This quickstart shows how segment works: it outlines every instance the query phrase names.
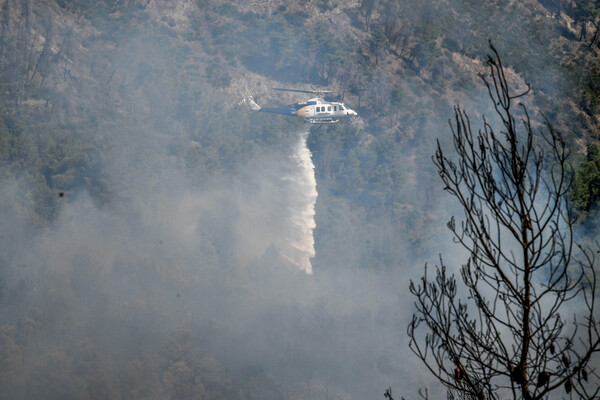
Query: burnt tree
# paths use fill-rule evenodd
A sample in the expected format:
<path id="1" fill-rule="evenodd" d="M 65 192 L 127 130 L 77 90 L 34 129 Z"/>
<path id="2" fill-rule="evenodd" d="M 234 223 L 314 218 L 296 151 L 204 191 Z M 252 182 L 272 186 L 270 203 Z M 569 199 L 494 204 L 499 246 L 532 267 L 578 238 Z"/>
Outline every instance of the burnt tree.
<path id="1" fill-rule="evenodd" d="M 454 120 L 450 122 L 456 156 L 454 160 L 445 153 L 439 142 L 433 159 L 446 190 L 457 200 L 464 210 L 464 219 L 458 221 L 453 217 L 448 224 L 456 242 L 469 252 L 468 260 L 460 269 L 461 286 L 447 269 L 441 257 L 433 277 L 428 274 L 427 266 L 419 283 L 411 282 L 410 290 L 416 298 L 416 311 L 408 328 L 411 349 L 443 385 L 465 399 L 545 399 L 551 395 L 589 399 L 597 398 L 600 392 L 599 377 L 592 364 L 593 358 L 600 350 L 600 326 L 598 322 L 597 276 L 594 267 L 594 253 L 575 243 L 566 195 L 570 186 L 567 148 L 562 138 L 547 121 L 536 136 L 526 107 L 519 103 L 515 110 L 517 99 L 527 93 L 512 93 L 497 51 L 491 45 L 492 53 L 487 62 L 489 73 L 481 76 L 487 88 L 500 126 L 498 131 L 484 118 L 481 130 L 474 132 L 466 112 L 456 106 Z"/>

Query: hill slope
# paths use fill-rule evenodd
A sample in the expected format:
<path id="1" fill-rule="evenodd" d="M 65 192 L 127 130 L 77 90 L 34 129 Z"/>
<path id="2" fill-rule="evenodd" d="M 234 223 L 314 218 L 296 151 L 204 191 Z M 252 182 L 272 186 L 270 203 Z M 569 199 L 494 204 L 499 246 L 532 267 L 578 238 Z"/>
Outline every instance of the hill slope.
<path id="1" fill-rule="evenodd" d="M 429 382 L 405 348 L 403 333 L 411 311 L 407 280 L 420 275 L 423 263 L 451 245 L 444 225 L 456 208 L 446 200 L 430 159 L 435 141 L 449 142 L 448 121 L 457 102 L 470 112 L 474 123 L 491 108 L 477 74 L 483 72 L 490 39 L 499 50 L 515 90 L 533 88 L 524 100 L 538 124 L 542 113 L 563 132 L 576 154 L 597 140 L 599 96 L 596 19 L 576 1 L 440 0 L 183 1 L 133 0 L 1 0 L 0 5 L 0 217 L 0 388 L 9 398 L 281 398 L 332 397 L 353 399 L 382 395 L 385 386 L 409 393 Z M 251 113 L 236 104 L 250 93 L 261 103 L 290 103 L 304 98 L 271 90 L 280 87 L 329 87 L 361 116 L 350 123 L 321 128 L 308 137 L 317 183 L 314 276 L 307 276 L 285 260 L 271 238 L 281 232 L 282 178 L 305 124 L 286 117 Z M 461 264 L 463 255 L 452 253 L 453 262 Z"/>

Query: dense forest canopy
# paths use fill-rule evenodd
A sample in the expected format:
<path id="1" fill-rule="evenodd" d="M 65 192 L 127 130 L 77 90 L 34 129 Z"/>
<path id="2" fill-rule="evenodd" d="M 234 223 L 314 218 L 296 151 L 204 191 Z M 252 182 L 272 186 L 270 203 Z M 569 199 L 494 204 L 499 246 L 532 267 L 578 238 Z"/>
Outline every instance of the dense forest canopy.
<path id="1" fill-rule="evenodd" d="M 600 7 L 590 0 L 476 0 L 312 0 L 308 1 L 144 0 L 0 0 L 0 389 L 8 398 L 358 398 L 382 396 L 386 386 L 412 394 L 421 386 L 434 385 L 407 352 L 405 326 L 410 311 L 407 280 L 420 274 L 422 263 L 450 246 L 444 226 L 455 210 L 445 194 L 431 163 L 435 140 L 450 144 L 448 121 L 457 102 L 474 115 L 490 114 L 479 77 L 491 40 L 502 55 L 510 84 L 517 89 L 530 85 L 532 94 L 522 99 L 532 113 L 534 128 L 546 119 L 564 135 L 572 155 L 574 183 L 571 202 L 579 219 L 579 234 L 593 241 L 600 188 L 598 150 L 600 99 Z M 280 219 L 290 195 L 282 188 L 282 177 L 291 177 L 294 151 L 307 126 L 295 119 L 249 112 L 237 102 L 250 94 L 260 103 L 290 104 L 307 98 L 274 91 L 274 87 L 310 88 L 326 87 L 360 114 L 352 122 L 324 127 L 308 135 L 317 187 L 312 276 L 305 274 L 283 256 L 278 239 L 288 234 Z"/>

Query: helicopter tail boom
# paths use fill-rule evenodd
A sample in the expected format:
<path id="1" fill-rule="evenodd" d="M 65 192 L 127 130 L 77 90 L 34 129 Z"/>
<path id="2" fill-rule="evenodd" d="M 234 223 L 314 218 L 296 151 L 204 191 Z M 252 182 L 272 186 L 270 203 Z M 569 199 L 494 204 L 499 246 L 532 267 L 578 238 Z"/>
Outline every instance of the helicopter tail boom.
<path id="1" fill-rule="evenodd" d="M 267 107 L 263 107 L 265 108 L 260 108 L 258 111 L 262 112 L 278 114 L 285 115 L 296 116 L 298 113 L 298 111 L 294 109 L 287 108 Z"/>

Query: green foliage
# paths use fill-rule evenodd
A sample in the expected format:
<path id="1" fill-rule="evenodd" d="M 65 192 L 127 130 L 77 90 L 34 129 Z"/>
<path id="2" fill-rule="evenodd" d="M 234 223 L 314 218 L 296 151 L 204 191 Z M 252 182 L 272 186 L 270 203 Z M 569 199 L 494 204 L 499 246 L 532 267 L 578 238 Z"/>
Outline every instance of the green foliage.
<path id="1" fill-rule="evenodd" d="M 360 146 L 358 140 L 361 134 L 356 129 L 342 126 L 327 127 L 325 132 L 311 135 L 308 141 L 315 163 L 315 172 L 318 179 L 335 195 L 345 199 L 350 202 L 351 207 L 358 207 L 363 210 L 367 216 L 393 213 L 395 202 L 399 200 L 399 196 L 404 178 L 400 145 L 394 137 L 388 136 L 379 137 L 368 146 Z"/>
<path id="2" fill-rule="evenodd" d="M 597 209 L 600 198 L 600 145 L 593 143 L 587 147 L 587 158 L 576 170 L 573 180 L 573 185 L 571 191 L 572 204 L 580 211 L 589 212 Z"/>
<path id="3" fill-rule="evenodd" d="M 306 12 L 302 11 L 295 11 L 297 12 L 284 13 L 283 15 L 287 22 L 294 26 L 301 27 L 306 23 L 306 21 L 309 17 L 309 16 Z"/>
<path id="4" fill-rule="evenodd" d="M 578 14 L 582 15 L 585 18 L 594 19 L 600 17 L 600 6 L 597 1 L 593 0 L 576 0 L 575 3 L 577 4 Z"/>
<path id="5" fill-rule="evenodd" d="M 596 64 L 582 77 L 581 103 L 584 109 L 589 115 L 596 115 L 600 110 L 600 65 Z"/>
<path id="6" fill-rule="evenodd" d="M 232 4 L 228 3 L 224 3 L 218 6 L 217 7 L 217 12 L 220 14 L 225 16 L 239 18 L 242 14 L 238 11 L 237 7 Z"/>

